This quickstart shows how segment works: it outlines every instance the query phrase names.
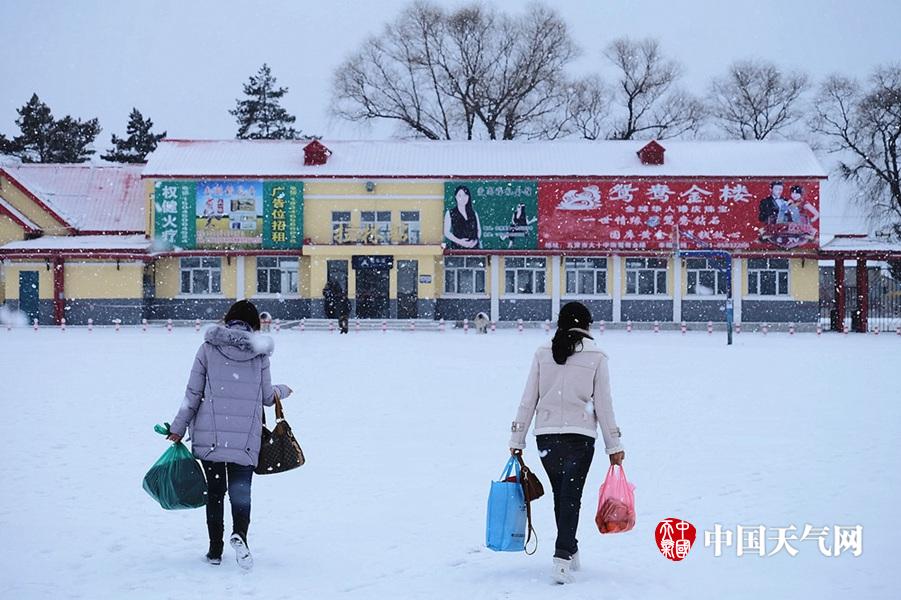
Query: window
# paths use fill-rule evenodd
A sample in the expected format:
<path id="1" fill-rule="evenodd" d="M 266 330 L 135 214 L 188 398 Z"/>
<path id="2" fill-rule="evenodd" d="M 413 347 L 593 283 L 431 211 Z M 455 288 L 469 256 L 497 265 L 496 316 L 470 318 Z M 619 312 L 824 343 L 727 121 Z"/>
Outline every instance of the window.
<path id="1" fill-rule="evenodd" d="M 445 293 L 452 294 L 484 294 L 486 290 L 486 269 L 487 261 L 486 257 L 477 257 L 447 256 L 444 260 Z"/>
<path id="2" fill-rule="evenodd" d="M 717 267 L 723 266 L 723 261 L 700 258 L 687 258 L 686 262 L 687 272 L 687 295 L 724 295 L 728 294 L 727 285 L 727 273 Z"/>
<path id="3" fill-rule="evenodd" d="M 386 243 L 390 242 L 391 236 L 391 211 L 361 211 L 361 227 L 365 230 L 371 230 L 367 237 L 367 243 Z"/>
<path id="4" fill-rule="evenodd" d="M 420 211 L 401 211 L 400 216 L 403 228 L 402 232 L 405 236 L 404 243 L 411 244 L 420 244 L 421 235 L 420 216 Z"/>
<path id="5" fill-rule="evenodd" d="M 748 293 L 752 295 L 775 296 L 789 295 L 789 259 L 748 259 Z"/>
<path id="6" fill-rule="evenodd" d="M 581 295 L 603 295 L 607 293 L 607 258 L 565 258 L 566 282 L 566 294 Z"/>
<path id="7" fill-rule="evenodd" d="M 654 258 L 626 258 L 626 293 L 634 295 L 665 295 L 667 291 L 667 260 Z"/>
<path id="8" fill-rule="evenodd" d="M 298 257 L 257 257 L 257 293 L 264 294 L 298 294 Z"/>
<path id="9" fill-rule="evenodd" d="M 221 294 L 221 258 L 212 258 L 192 257 L 190 258 L 181 258 L 180 262 L 181 282 L 181 294 L 190 295 Z"/>
<path id="10" fill-rule="evenodd" d="M 333 243 L 343 243 L 347 241 L 349 226 L 350 228 L 351 215 L 350 211 L 332 211 L 332 239 Z"/>
<path id="11" fill-rule="evenodd" d="M 506 257 L 505 262 L 505 292 L 512 294 L 545 294 L 546 267 L 546 258 Z"/>

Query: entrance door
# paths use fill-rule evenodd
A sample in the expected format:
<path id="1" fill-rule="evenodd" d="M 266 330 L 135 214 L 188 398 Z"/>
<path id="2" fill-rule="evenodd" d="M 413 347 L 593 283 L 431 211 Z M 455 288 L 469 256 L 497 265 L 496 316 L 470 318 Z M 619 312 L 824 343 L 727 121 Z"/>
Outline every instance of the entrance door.
<path id="1" fill-rule="evenodd" d="M 418 317 L 418 261 L 413 260 L 398 261 L 398 272 L 397 276 L 398 280 L 398 296 L 397 317 L 400 319 L 413 319 Z"/>
<path id="2" fill-rule="evenodd" d="M 368 319 L 385 319 L 390 317 L 389 300 L 389 280 L 390 270 L 393 265 L 393 257 L 376 256 L 376 257 L 354 256 L 353 265 L 356 272 L 356 285 L 357 317 Z"/>
<path id="3" fill-rule="evenodd" d="M 35 271 L 21 271 L 19 274 L 19 309 L 27 315 L 29 323 L 39 318 L 39 272 Z"/>
<path id="4" fill-rule="evenodd" d="M 348 265 L 346 260 L 327 260 L 327 281 L 335 281 L 340 285 L 342 292 L 346 294 L 348 291 Z"/>

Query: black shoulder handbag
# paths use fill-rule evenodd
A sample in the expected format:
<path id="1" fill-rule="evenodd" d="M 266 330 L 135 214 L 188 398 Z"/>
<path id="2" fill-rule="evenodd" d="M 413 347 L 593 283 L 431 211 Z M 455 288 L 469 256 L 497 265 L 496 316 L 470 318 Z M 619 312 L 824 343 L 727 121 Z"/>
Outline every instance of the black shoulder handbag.
<path id="1" fill-rule="evenodd" d="M 301 448 L 284 416 L 282 405 L 276 390 L 275 398 L 276 426 L 270 431 L 266 426 L 265 406 L 262 412 L 262 427 L 260 451 L 257 466 L 254 472 L 259 475 L 278 473 L 286 471 L 302 466 L 305 462 L 305 458 Z"/>

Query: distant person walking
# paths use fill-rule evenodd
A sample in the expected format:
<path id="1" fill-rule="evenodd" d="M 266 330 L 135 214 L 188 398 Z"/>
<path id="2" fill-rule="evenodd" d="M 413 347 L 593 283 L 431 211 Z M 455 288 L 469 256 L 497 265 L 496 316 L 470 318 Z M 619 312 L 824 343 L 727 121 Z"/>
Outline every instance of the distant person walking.
<path id="1" fill-rule="evenodd" d="M 231 306 L 224 318 L 224 325 L 216 325 L 206 330 L 204 342 L 196 354 L 182 405 L 172 423 L 168 440 L 179 442 L 190 428 L 193 455 L 201 460 L 208 484 L 206 515 L 210 543 L 206 559 L 212 564 L 220 565 L 223 550 L 224 518 L 224 499 L 227 490 L 231 505 L 233 532 L 229 540 L 236 553 L 236 560 L 241 568 L 250 569 L 253 563 L 247 539 L 251 509 L 251 481 L 260 451 L 263 405 L 272 406 L 277 392 L 283 400 L 293 392 L 287 385 L 271 385 L 269 358 L 275 348 L 272 339 L 257 333 L 260 329 L 259 313 L 251 302 L 242 299 Z"/>
<path id="2" fill-rule="evenodd" d="M 614 415 L 610 391 L 607 355 L 596 346 L 590 333 L 591 314 L 585 306 L 577 302 L 569 302 L 561 308 L 553 340 L 539 347 L 534 355 L 531 368 L 516 417 L 512 424 L 512 433 L 509 445 L 512 454 L 520 454 L 525 447 L 526 435 L 534 417 L 536 441 L 542 463 L 552 485 L 557 529 L 552 576 L 559 583 L 573 582 L 572 571 L 580 569 L 576 535 L 584 485 L 592 460 L 599 425 L 610 464 L 622 464 L 625 455 Z"/>

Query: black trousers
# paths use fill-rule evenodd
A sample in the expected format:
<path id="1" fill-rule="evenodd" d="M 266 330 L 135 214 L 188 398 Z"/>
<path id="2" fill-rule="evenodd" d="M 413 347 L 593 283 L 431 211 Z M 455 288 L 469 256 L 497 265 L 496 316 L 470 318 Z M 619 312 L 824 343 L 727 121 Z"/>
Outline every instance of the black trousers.
<path id="1" fill-rule="evenodd" d="M 344 334 L 348 333 L 348 327 L 349 319 L 347 315 L 340 316 L 338 321 L 340 332 Z"/>
<path id="2" fill-rule="evenodd" d="M 250 520 L 251 504 L 251 486 L 254 467 L 221 462 L 202 461 L 208 485 L 208 497 L 206 507 L 207 524 L 211 543 L 222 544 L 224 529 L 224 501 L 227 490 L 229 497 L 232 515 L 233 532 L 241 534 L 246 542 Z"/>
<path id="3" fill-rule="evenodd" d="M 542 463 L 550 481 L 553 492 L 557 532 L 554 557 L 569 559 L 579 548 L 576 537 L 584 485 L 593 458 L 595 439 L 581 434 L 545 434 L 536 436 L 537 446 L 540 452 Z"/>

